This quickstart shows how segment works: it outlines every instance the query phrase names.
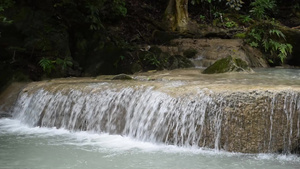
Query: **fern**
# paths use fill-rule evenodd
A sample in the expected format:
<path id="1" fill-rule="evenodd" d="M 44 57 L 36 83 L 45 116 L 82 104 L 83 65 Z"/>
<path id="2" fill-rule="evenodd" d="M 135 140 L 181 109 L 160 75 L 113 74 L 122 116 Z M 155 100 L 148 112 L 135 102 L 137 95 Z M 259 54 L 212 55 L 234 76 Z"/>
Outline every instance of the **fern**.
<path id="1" fill-rule="evenodd" d="M 276 29 L 271 29 L 270 31 L 269 29 L 269 34 L 272 35 L 274 34 L 278 36 L 276 37 L 283 38 L 285 41 L 285 36 L 280 30 Z"/>
<path id="2" fill-rule="evenodd" d="M 251 47 L 258 47 L 258 43 L 254 42 L 250 42 L 252 43 L 249 43 Z"/>
<path id="3" fill-rule="evenodd" d="M 55 69 L 54 62 L 47 58 L 43 57 L 39 62 L 39 65 L 42 67 L 43 71 L 47 73 L 48 74 L 50 74 L 53 69 Z"/>
<path id="4" fill-rule="evenodd" d="M 55 68 L 57 68 L 63 71 L 67 69 L 67 68 L 72 66 L 73 65 L 73 61 L 72 63 L 71 58 L 67 58 L 63 59 L 58 58 L 55 60 L 51 60 L 47 58 L 43 57 L 39 62 L 39 64 L 42 68 L 45 73 L 49 74 L 54 70 L 58 70 Z"/>
<path id="5" fill-rule="evenodd" d="M 73 65 L 72 60 L 71 62 L 71 58 L 66 58 L 63 60 L 59 58 L 57 58 L 55 62 L 57 66 L 60 66 L 62 70 L 68 69 L 66 68 L 69 67 Z"/>
<path id="6" fill-rule="evenodd" d="M 284 63 L 284 61 L 287 56 L 288 55 L 292 53 L 292 45 L 284 42 L 286 39 L 285 35 L 278 29 L 278 25 L 274 22 L 270 21 L 272 22 L 262 22 L 258 24 L 253 27 L 252 28 L 247 35 L 247 41 L 251 47 L 258 47 L 262 48 L 265 52 L 271 54 L 271 57 L 276 56 L 280 59 L 281 63 Z"/>
<path id="7" fill-rule="evenodd" d="M 250 3 L 250 6 L 252 6 L 252 10 L 251 8 L 250 13 L 252 13 L 252 14 L 256 19 L 261 20 L 267 17 L 266 12 L 268 9 L 269 11 L 275 8 L 276 6 L 275 0 L 255 0 L 255 1 Z"/>

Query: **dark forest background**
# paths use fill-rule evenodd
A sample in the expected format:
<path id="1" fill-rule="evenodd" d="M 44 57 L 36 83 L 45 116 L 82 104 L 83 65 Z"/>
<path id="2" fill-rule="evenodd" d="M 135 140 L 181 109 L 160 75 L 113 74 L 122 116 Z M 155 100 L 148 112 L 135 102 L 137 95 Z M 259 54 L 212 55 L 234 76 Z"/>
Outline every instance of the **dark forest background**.
<path id="1" fill-rule="evenodd" d="M 179 38 L 240 38 L 253 47 L 261 49 L 265 54 L 270 66 L 276 66 L 284 64 L 300 66 L 299 58 L 287 60 L 290 55 L 299 56 L 299 38 L 286 38 L 295 36 L 286 30 L 292 29 L 298 31 L 300 23 L 300 2 L 296 0 L 192 0 L 76 0 L 0 0 L 0 86 L 2 87 L 12 81 L 35 81 L 47 78 L 78 76 L 95 76 L 105 74 L 132 73 L 156 69 L 172 69 L 167 65 L 168 60 L 162 60 L 154 54 L 160 49 L 152 46 L 169 43 L 170 39 Z M 183 29 L 170 28 L 166 19 L 166 10 L 171 1 L 181 4 L 188 3 L 188 20 L 196 26 L 191 29 Z M 150 53 L 145 49 L 149 44 L 152 48 Z M 176 18 L 180 11 L 171 14 Z"/>

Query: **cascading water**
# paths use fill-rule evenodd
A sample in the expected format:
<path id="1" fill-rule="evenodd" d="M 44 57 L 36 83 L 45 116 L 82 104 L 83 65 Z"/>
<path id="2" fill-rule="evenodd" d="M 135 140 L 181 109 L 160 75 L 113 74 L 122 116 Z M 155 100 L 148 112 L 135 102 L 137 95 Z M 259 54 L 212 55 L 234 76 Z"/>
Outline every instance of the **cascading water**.
<path id="1" fill-rule="evenodd" d="M 169 144 L 185 147 L 205 147 L 230 151 L 253 153 L 265 153 L 282 151 L 288 153 L 299 146 L 300 120 L 300 91 L 298 87 L 291 88 L 281 87 L 271 90 L 266 87 L 257 87 L 249 85 L 243 86 L 229 86 L 222 88 L 218 85 L 208 87 L 201 82 L 192 83 L 175 81 L 171 82 L 158 81 L 154 82 L 142 82 L 137 81 L 125 82 L 100 81 L 94 82 L 57 82 L 31 83 L 21 93 L 13 109 L 14 117 L 31 126 L 37 126 L 63 128 L 73 131 L 91 131 L 99 133 L 117 134 L 137 139 L 142 141 Z"/>
<path id="2" fill-rule="evenodd" d="M 163 168 L 236 169 L 243 168 L 247 169 L 258 168 L 272 169 L 277 168 L 298 169 L 300 165 L 299 151 L 300 147 L 300 70 L 275 69 L 271 70 L 259 70 L 252 74 L 234 73 L 218 75 L 201 75 L 198 69 L 191 70 L 177 70 L 135 75 L 135 80 L 129 81 L 117 81 L 107 80 L 108 76 L 103 76 L 95 78 L 70 78 L 30 83 L 26 85 L 13 85 L 0 98 L 0 168 L 41 168 L 45 169 L 62 168 L 84 169 L 97 168 L 127 168 L 134 169 Z M 12 120 L 7 118 L 13 115 Z"/>

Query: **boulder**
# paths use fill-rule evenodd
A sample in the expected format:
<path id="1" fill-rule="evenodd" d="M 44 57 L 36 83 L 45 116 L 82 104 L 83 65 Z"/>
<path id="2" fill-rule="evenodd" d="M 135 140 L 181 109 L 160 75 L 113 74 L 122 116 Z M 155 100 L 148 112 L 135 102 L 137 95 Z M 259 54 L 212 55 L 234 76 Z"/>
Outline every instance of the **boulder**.
<path id="1" fill-rule="evenodd" d="M 246 62 L 239 58 L 235 58 L 231 56 L 228 56 L 228 57 L 218 60 L 212 65 L 205 69 L 202 73 L 207 74 L 223 73 L 230 72 L 253 72 L 253 70 L 248 66 L 247 62 Z"/>
<path id="2" fill-rule="evenodd" d="M 13 116 L 11 114 L 7 113 L 0 113 L 0 118 L 11 118 Z"/>
<path id="3" fill-rule="evenodd" d="M 292 29 L 287 27 L 281 27 L 280 29 L 286 37 L 286 42 L 291 44 L 293 47 L 292 55 L 288 56 L 287 59 L 286 63 L 293 66 L 300 66 L 300 47 L 299 49 L 300 43 L 300 30 L 296 29 Z"/>
<path id="4" fill-rule="evenodd" d="M 120 74 L 115 76 L 111 79 L 114 80 L 132 80 L 134 79 L 130 76 L 125 74 Z"/>
<path id="5" fill-rule="evenodd" d="M 243 39 L 186 39 L 182 38 L 180 39 L 175 39 L 171 41 L 169 45 L 163 45 L 159 46 L 163 52 L 167 52 L 171 55 L 181 55 L 186 57 L 190 59 L 196 67 L 207 67 L 211 65 L 219 59 L 224 58 L 231 55 L 241 59 L 247 62 L 250 67 L 270 67 L 264 57 L 263 53 L 259 51 L 259 49 L 254 48 L 244 43 Z"/>

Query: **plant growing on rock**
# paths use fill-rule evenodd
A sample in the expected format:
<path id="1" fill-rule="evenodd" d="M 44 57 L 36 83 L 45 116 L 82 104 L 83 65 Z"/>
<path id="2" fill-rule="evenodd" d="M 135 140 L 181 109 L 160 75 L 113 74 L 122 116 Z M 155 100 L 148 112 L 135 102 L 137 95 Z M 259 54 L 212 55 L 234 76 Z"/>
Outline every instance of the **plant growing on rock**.
<path id="1" fill-rule="evenodd" d="M 274 10 L 274 9 L 276 6 L 275 0 L 256 0 L 253 2 L 251 2 L 250 6 L 252 6 L 252 10 L 251 8 L 250 12 L 255 18 L 259 20 L 266 19 L 267 15 L 267 12 L 270 11 Z"/>
<path id="2" fill-rule="evenodd" d="M 73 65 L 73 61 L 72 63 L 71 58 L 66 58 L 62 59 L 58 58 L 54 60 L 52 60 L 48 58 L 43 57 L 39 62 L 39 64 L 42 68 L 45 73 L 49 74 L 54 70 L 58 71 L 59 70 L 63 72 L 64 71 L 69 67 L 71 67 Z"/>
<path id="3" fill-rule="evenodd" d="M 237 27 L 238 26 L 236 22 L 232 21 L 226 21 L 224 24 L 225 27 L 230 28 Z"/>
<path id="4" fill-rule="evenodd" d="M 281 63 L 284 63 L 284 61 L 287 56 L 287 55 L 292 53 L 292 45 L 288 43 L 285 43 L 285 35 L 280 31 L 279 26 L 278 24 L 273 21 L 269 22 L 265 21 L 266 22 L 261 22 L 253 26 L 247 34 L 247 41 L 251 47 L 257 47 L 261 48 L 271 56 L 272 57 L 268 58 L 269 62 L 273 63 L 276 58 L 276 56 L 280 59 Z"/>

